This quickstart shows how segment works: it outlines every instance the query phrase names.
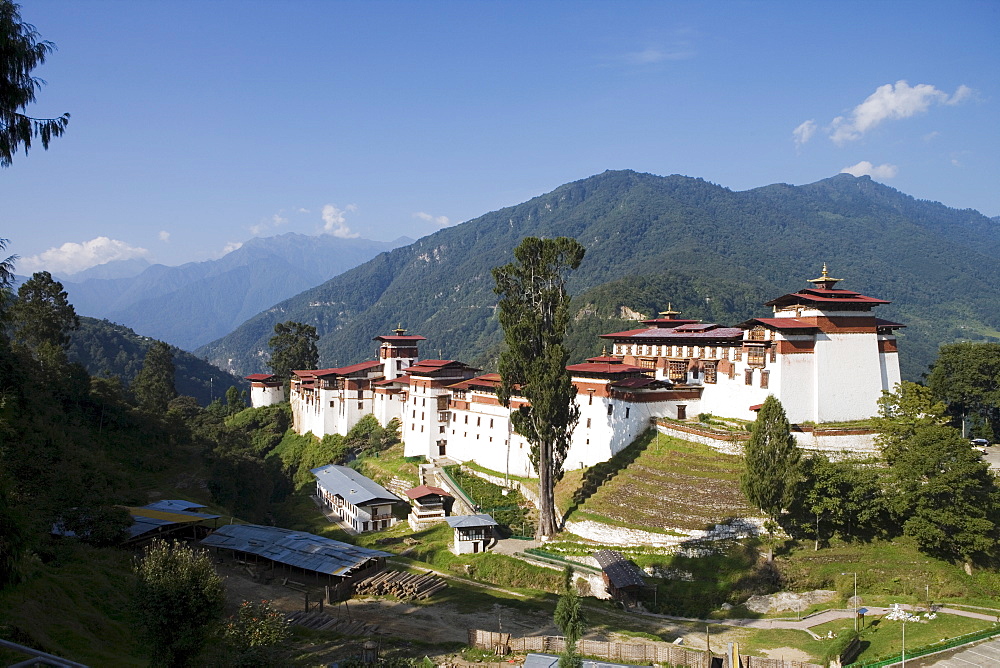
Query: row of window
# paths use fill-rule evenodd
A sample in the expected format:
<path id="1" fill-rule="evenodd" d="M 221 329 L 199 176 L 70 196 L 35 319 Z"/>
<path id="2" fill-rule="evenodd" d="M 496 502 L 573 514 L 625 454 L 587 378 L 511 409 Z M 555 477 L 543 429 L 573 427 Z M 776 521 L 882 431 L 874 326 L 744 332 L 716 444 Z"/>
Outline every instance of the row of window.
<path id="1" fill-rule="evenodd" d="M 743 347 L 685 346 L 615 344 L 616 354 L 642 356 L 683 358 L 688 359 L 729 359 L 730 349 L 732 350 L 732 360 L 737 361 L 742 361 Z M 763 366 L 765 359 L 768 355 L 767 348 L 755 346 L 747 348 L 748 362 L 755 365 Z M 656 363 L 654 359 L 639 359 L 638 367 L 653 369 Z M 770 347 L 770 362 L 776 362 L 776 348 Z"/>

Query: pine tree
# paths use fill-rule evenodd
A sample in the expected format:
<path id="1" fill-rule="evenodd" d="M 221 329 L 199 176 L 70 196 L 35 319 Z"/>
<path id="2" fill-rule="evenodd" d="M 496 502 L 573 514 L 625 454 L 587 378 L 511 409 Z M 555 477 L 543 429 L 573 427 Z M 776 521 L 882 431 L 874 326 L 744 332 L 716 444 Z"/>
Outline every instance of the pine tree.
<path id="1" fill-rule="evenodd" d="M 45 62 L 46 57 L 55 47 L 50 41 L 38 41 L 39 35 L 33 26 L 22 22 L 19 12 L 19 6 L 10 0 L 0 0 L 0 167 L 9 167 L 15 154 L 22 145 L 26 154 L 33 139 L 37 138 L 46 150 L 52 137 L 60 136 L 69 122 L 69 114 L 50 119 L 37 119 L 25 115 L 20 112 L 35 100 L 36 90 L 45 82 L 31 75 L 31 71 Z"/>
<path id="2" fill-rule="evenodd" d="M 561 655 L 559 661 L 559 668 L 577 668 L 582 663 L 576 648 L 577 641 L 582 637 L 587 620 L 582 612 L 580 598 L 574 587 L 573 580 L 573 570 L 571 566 L 566 566 L 563 573 L 563 591 L 560 596 L 554 615 L 554 623 L 563 635 L 565 639 L 565 650 Z"/>
<path id="3" fill-rule="evenodd" d="M 14 332 L 14 341 L 27 348 L 37 355 L 48 346 L 54 348 L 65 350 L 70 340 L 69 333 L 79 327 L 79 319 L 61 283 L 53 279 L 49 272 L 41 271 L 34 274 L 18 288 L 17 301 L 10 307 L 10 317 Z"/>
<path id="4" fill-rule="evenodd" d="M 751 429 L 751 435 L 745 447 L 744 460 L 745 469 L 741 478 L 741 487 L 748 500 L 760 509 L 774 523 L 784 509 L 790 504 L 799 476 L 800 451 L 791 432 L 786 414 L 779 400 L 770 394 L 763 404 Z"/>
<path id="5" fill-rule="evenodd" d="M 504 346 L 497 366 L 503 380 L 498 392 L 499 403 L 509 407 L 511 395 L 517 394 L 527 399 L 531 404 L 519 408 L 511 414 L 512 426 L 531 443 L 530 458 L 539 476 L 539 518 L 537 535 L 542 537 L 554 535 L 559 528 L 555 515 L 554 486 L 560 478 L 571 434 L 579 416 L 579 409 L 575 402 L 576 391 L 566 368 L 569 353 L 563 343 L 569 318 L 568 308 L 570 299 L 565 287 L 565 274 L 578 267 L 585 253 L 584 247 L 572 238 L 541 239 L 530 237 L 524 239 L 514 251 L 516 262 L 494 268 L 495 292 L 500 296 L 497 312 L 504 334 Z"/>
<path id="6" fill-rule="evenodd" d="M 150 413 L 166 411 L 171 400 L 177 396 L 175 385 L 175 367 L 173 361 L 173 353 L 169 345 L 160 341 L 155 341 L 149 349 L 145 357 L 143 365 L 130 387 L 137 404 L 144 410 Z"/>

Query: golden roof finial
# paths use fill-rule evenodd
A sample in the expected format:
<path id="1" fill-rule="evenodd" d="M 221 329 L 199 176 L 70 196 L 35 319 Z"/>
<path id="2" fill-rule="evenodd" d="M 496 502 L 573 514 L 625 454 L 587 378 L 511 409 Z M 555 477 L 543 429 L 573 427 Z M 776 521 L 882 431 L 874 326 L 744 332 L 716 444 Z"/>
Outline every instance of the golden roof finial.
<path id="1" fill-rule="evenodd" d="M 401 327 L 401 323 L 397 323 L 397 327 L 394 331 L 397 336 L 401 336 L 405 334 L 407 330 Z"/>
<path id="2" fill-rule="evenodd" d="M 606 357 L 607 356 L 607 352 L 606 345 L 605 345 L 603 346 L 602 347 L 602 351 L 601 355 L 602 357 Z"/>
<path id="3" fill-rule="evenodd" d="M 667 319 L 672 319 L 672 315 L 673 316 L 680 314 L 680 312 L 672 309 L 672 302 L 668 302 L 668 306 L 667 310 L 658 313 L 661 316 L 663 316 Z"/>
<path id="4" fill-rule="evenodd" d="M 824 262 L 821 275 L 819 278 L 807 279 L 807 282 L 813 283 L 826 289 L 833 289 L 833 286 L 838 282 L 844 280 L 839 278 L 833 278 L 828 275 L 827 263 Z"/>

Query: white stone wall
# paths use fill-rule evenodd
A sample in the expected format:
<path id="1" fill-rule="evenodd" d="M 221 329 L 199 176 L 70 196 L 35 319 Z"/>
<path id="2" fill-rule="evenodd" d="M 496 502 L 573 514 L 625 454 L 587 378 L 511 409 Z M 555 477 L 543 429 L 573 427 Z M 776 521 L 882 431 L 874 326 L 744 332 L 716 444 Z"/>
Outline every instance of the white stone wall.
<path id="1" fill-rule="evenodd" d="M 877 401 L 882 391 L 882 373 L 875 333 L 818 333 L 815 349 L 816 378 L 817 382 L 814 400 L 816 407 L 816 423 L 835 422 L 869 418 L 878 414 Z"/>
<path id="2" fill-rule="evenodd" d="M 445 408 L 438 411 L 438 397 L 451 393 L 444 388 L 434 387 L 426 388 L 411 384 L 408 398 L 402 410 L 402 439 L 404 443 L 404 456 L 423 456 L 430 459 L 438 456 L 437 440 L 447 439 L 447 422 L 441 417 L 449 410 Z"/>
<path id="3" fill-rule="evenodd" d="M 284 395 L 284 390 L 282 385 L 272 386 L 265 386 L 261 384 L 251 384 L 250 395 L 251 406 L 254 408 L 264 407 L 281 403 L 285 400 Z"/>
<path id="4" fill-rule="evenodd" d="M 772 365 L 772 385 L 775 396 L 782 404 L 791 423 L 798 423 L 817 420 L 816 405 L 815 355 L 810 353 L 778 354 L 776 365 Z M 752 415 L 749 419 L 756 419 Z"/>

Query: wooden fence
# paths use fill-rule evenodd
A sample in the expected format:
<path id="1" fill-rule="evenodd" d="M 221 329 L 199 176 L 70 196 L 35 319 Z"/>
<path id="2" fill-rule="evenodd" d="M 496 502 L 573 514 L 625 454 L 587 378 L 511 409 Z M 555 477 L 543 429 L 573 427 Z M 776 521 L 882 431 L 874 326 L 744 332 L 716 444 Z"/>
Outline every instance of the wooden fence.
<path id="1" fill-rule="evenodd" d="M 628 643 L 581 640 L 577 644 L 577 652 L 582 655 L 636 664 L 668 664 L 674 666 L 686 666 L 690 668 L 731 668 L 728 656 L 710 655 L 704 651 L 691 649 L 666 643 Z M 515 652 L 522 653 L 535 652 L 557 654 L 565 650 L 565 638 L 554 636 L 534 636 L 515 638 L 512 634 L 468 629 L 469 646 L 480 649 L 495 650 L 499 647 L 502 652 Z M 738 668 L 823 668 L 816 664 L 797 661 L 740 655 Z"/>

